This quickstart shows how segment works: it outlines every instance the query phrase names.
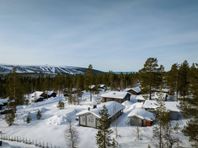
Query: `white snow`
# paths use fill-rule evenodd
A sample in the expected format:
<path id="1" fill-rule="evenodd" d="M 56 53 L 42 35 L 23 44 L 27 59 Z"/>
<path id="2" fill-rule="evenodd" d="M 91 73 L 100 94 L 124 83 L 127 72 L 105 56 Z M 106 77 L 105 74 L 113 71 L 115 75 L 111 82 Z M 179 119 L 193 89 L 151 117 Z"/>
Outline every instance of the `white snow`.
<path id="1" fill-rule="evenodd" d="M 104 105 L 98 101 L 102 92 L 100 92 L 98 97 L 98 95 L 93 95 L 93 102 L 90 101 L 90 93 L 85 91 L 84 90 L 81 100 L 80 105 L 69 105 L 62 94 L 60 97 L 50 98 L 47 100 L 41 102 L 33 103 L 29 105 L 18 106 L 16 115 L 15 124 L 9 127 L 7 125 L 4 119 L 4 115 L 0 115 L 0 130 L 4 134 L 12 136 L 18 136 L 27 138 L 32 140 L 36 140 L 40 142 L 44 142 L 43 141 L 61 148 L 66 146 L 66 141 L 64 135 L 64 133 L 68 125 L 68 118 L 72 120 L 72 123 L 78 132 L 79 134 L 79 148 L 97 148 L 96 142 L 96 138 L 97 129 L 85 127 L 78 126 L 78 121 L 76 121 L 76 114 L 80 113 L 87 112 L 88 107 L 92 108 L 91 104 L 92 105 L 95 100 L 97 101 L 97 111 L 93 113 L 98 114 L 99 109 Z M 131 101 L 126 101 L 121 104 L 116 102 L 118 109 L 124 109 L 122 115 L 111 124 L 111 129 L 114 131 L 111 137 L 115 137 L 115 128 L 120 136 L 116 139 L 122 148 L 128 148 L 132 147 L 137 148 L 143 148 L 148 147 L 148 143 L 153 147 L 154 147 L 152 135 L 153 135 L 153 127 L 139 127 L 141 140 L 137 140 L 136 135 L 136 127 L 128 125 L 128 116 L 133 113 L 140 115 L 143 117 L 148 117 L 146 112 L 141 110 L 146 106 L 156 108 L 157 106 L 156 101 L 150 100 L 146 100 L 144 104 L 139 102 L 135 103 Z M 181 142 L 182 147 L 190 147 L 190 143 L 180 130 L 179 135 Z M 114 103 L 107 102 L 106 107 L 109 103 L 109 109 L 111 116 L 115 110 Z M 57 105 L 60 100 L 65 103 L 65 108 L 61 110 L 57 108 Z M 30 112 L 32 119 L 31 123 L 27 124 L 24 120 Z M 187 121 L 183 120 L 178 120 L 180 127 L 184 127 Z M 41 119 L 39 120 L 36 119 L 36 114 L 39 109 L 42 115 Z M 167 109 L 173 107 L 172 102 L 167 102 Z M 93 111 L 94 109 L 89 110 Z M 171 109 L 175 109 L 175 107 Z"/>

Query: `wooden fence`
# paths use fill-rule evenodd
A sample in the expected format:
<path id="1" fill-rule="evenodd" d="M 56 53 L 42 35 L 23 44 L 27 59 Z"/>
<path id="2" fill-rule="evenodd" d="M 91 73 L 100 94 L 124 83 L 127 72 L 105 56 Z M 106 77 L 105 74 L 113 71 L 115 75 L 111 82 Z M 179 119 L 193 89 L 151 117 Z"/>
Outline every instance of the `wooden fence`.
<path id="1" fill-rule="evenodd" d="M 33 145 L 39 148 L 61 148 L 60 146 L 56 146 L 46 142 L 39 140 L 33 140 L 28 138 L 17 136 L 11 136 L 3 134 L 0 134 L 0 140 L 4 140 L 8 141 L 17 142 L 30 145 Z"/>

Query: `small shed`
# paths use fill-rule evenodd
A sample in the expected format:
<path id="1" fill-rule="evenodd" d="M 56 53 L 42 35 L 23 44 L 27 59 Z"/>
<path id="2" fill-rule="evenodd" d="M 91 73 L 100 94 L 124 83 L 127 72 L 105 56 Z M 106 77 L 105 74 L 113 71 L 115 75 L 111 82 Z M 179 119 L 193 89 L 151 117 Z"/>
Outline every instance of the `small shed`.
<path id="1" fill-rule="evenodd" d="M 85 110 L 78 113 L 75 115 L 79 117 L 79 125 L 82 126 L 97 128 L 99 124 L 99 119 L 101 118 L 99 114 L 99 113 L 103 108 L 104 104 L 108 110 L 109 118 L 109 123 L 110 123 L 116 119 L 122 114 L 124 107 L 124 106 L 119 103 L 118 103 L 114 101 L 109 101 L 111 102 L 106 102 L 101 104 L 97 106 L 97 108 Z"/>
<path id="2" fill-rule="evenodd" d="M 169 116 L 170 120 L 178 120 L 182 118 L 182 114 L 179 108 L 180 105 L 179 102 L 175 101 L 174 102 L 172 101 L 166 101 L 165 104 L 166 109 L 169 113 Z"/>
<path id="3" fill-rule="evenodd" d="M 121 103 L 127 100 L 129 101 L 130 99 L 131 94 L 127 92 L 115 91 L 111 91 L 106 93 L 105 93 L 101 95 L 102 99 L 103 102 L 114 101 Z"/>
<path id="4" fill-rule="evenodd" d="M 153 113 L 150 112 L 145 110 L 146 109 L 140 108 L 136 108 L 132 110 L 128 115 L 130 125 L 137 126 L 152 126 L 154 121 L 155 121 L 155 117 Z"/>

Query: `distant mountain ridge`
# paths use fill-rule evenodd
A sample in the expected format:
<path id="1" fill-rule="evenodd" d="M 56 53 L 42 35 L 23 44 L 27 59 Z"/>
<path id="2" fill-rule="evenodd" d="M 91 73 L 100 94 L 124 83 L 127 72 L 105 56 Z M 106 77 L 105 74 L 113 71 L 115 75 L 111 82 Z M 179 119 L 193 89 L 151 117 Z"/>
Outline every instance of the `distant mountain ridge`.
<path id="1" fill-rule="evenodd" d="M 16 73 L 27 74 L 69 74 L 73 75 L 78 74 L 84 74 L 87 69 L 87 68 L 78 67 L 68 66 L 50 66 L 46 65 L 40 66 L 30 66 L 14 65 L 8 65 L 0 64 L 0 74 L 9 74 L 14 68 L 16 69 Z M 94 70 L 93 69 L 94 73 L 101 73 L 103 72 L 98 70 Z"/>

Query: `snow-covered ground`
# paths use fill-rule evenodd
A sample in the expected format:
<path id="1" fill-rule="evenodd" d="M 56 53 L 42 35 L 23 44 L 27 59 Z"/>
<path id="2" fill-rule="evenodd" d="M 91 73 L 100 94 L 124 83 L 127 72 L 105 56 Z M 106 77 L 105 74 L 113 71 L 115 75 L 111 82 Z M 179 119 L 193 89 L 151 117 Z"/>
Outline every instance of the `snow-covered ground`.
<path id="1" fill-rule="evenodd" d="M 17 136 L 24 137 L 29 139 L 48 143 L 62 148 L 67 147 L 65 138 L 64 133 L 68 125 L 67 119 L 73 119 L 73 123 L 77 130 L 78 131 L 80 140 L 79 145 L 80 148 L 97 148 L 96 142 L 96 138 L 97 129 L 86 127 L 82 127 L 78 126 L 78 121 L 75 120 L 76 114 L 83 110 L 88 108 L 92 103 L 89 98 L 90 94 L 85 92 L 82 97 L 82 102 L 78 105 L 70 105 L 65 101 L 64 97 L 59 97 L 51 98 L 42 102 L 34 103 L 27 106 L 18 106 L 17 111 L 16 118 L 14 126 L 8 127 L 3 118 L 3 116 L 0 117 L 0 130 L 4 134 L 12 136 Z M 123 103 L 125 107 L 123 114 L 115 121 L 111 125 L 112 130 L 115 131 L 117 127 L 119 137 L 116 139 L 121 147 L 126 148 L 132 147 L 137 148 L 145 148 L 149 145 L 154 148 L 152 137 L 153 131 L 153 127 L 139 127 L 141 140 L 137 140 L 136 127 L 131 126 L 128 124 L 128 120 L 127 115 L 135 108 L 140 108 L 144 105 L 141 103 L 134 103 L 130 101 L 127 101 Z M 179 135 L 182 139 L 182 146 L 189 147 L 188 139 L 186 139 L 180 131 Z M 57 105 L 60 100 L 64 101 L 66 107 L 62 110 L 58 109 Z M 42 113 L 42 118 L 39 120 L 36 119 L 36 114 L 39 109 Z M 27 124 L 25 120 L 28 114 L 30 114 L 32 118 L 31 123 Z M 183 126 L 185 122 L 181 120 L 179 123 L 180 126 Z M 93 95 L 93 99 L 97 101 L 98 97 Z M 115 132 L 112 135 L 112 137 L 115 137 Z"/>

